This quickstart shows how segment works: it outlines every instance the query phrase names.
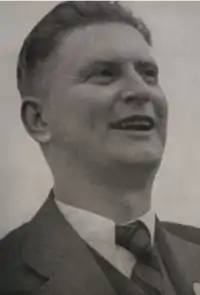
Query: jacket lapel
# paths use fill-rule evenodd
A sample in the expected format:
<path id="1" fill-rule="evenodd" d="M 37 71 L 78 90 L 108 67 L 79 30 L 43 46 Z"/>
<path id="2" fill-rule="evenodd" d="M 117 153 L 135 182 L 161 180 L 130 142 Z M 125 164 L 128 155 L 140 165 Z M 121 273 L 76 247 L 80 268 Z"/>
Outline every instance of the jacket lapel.
<path id="1" fill-rule="evenodd" d="M 57 208 L 53 199 L 50 196 L 47 201 L 29 224 L 28 229 L 22 249 L 22 258 L 28 265 L 39 273 L 47 278 L 47 282 L 43 285 L 41 289 L 37 294 L 38 295 L 44 294 L 49 295 L 79 295 L 83 294 L 92 295 L 116 295 L 116 294 L 109 283 L 84 242 L 67 222 Z"/>
<path id="2" fill-rule="evenodd" d="M 196 244 L 190 242 L 176 236 L 167 231 L 161 224 L 157 219 L 156 230 L 156 242 L 165 266 L 168 272 L 170 278 L 178 294 L 185 295 L 190 295 L 194 294 L 193 289 L 193 284 L 196 282 L 200 282 L 200 246 Z"/>
<path id="3" fill-rule="evenodd" d="M 38 273 L 47 278 L 46 282 L 38 292 L 37 290 L 37 295 L 67 295 L 80 295 L 84 294 L 91 295 L 117 295 L 115 292 L 84 242 L 67 222 L 59 211 L 52 197 L 49 197 L 45 203 L 27 227 L 27 231 L 24 242 L 22 246 L 22 259 L 32 268 Z M 165 266 L 178 295 L 193 295 L 193 283 L 200 282 L 200 246 L 182 239 L 170 233 L 157 220 L 156 229 L 156 242 Z M 133 295 L 144 294 L 136 288 L 138 291 Z"/>

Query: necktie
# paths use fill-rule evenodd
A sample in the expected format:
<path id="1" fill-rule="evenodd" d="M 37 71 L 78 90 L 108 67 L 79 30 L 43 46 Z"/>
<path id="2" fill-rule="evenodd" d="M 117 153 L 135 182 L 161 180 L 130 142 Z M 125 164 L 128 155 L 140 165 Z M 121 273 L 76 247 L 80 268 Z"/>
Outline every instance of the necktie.
<path id="1" fill-rule="evenodd" d="M 151 239 L 150 234 L 145 224 L 141 221 L 137 220 L 137 221 L 131 224 L 127 225 L 116 225 L 116 244 L 120 245 L 128 250 L 136 257 L 137 261 L 134 267 L 131 275 L 131 279 L 136 283 L 145 291 L 150 295 L 162 295 L 162 274 L 158 257 L 156 253 L 155 248 L 151 244 Z"/>

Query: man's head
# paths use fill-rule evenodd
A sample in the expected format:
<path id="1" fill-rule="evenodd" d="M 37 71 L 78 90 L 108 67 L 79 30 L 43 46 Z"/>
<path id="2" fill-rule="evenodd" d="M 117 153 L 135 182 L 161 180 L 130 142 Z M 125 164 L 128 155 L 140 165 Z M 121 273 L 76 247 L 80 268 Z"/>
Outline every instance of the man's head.
<path id="1" fill-rule="evenodd" d="M 36 77 L 44 66 L 47 63 L 51 56 L 55 54 L 57 49 L 64 38 L 75 29 L 81 27 L 88 25 L 100 23 L 109 23 L 116 22 L 128 24 L 137 29 L 143 36 L 146 41 L 151 45 L 151 36 L 150 32 L 142 21 L 132 16 L 131 12 L 126 10 L 116 2 L 104 1 L 106 2 L 100 1 L 95 2 L 79 1 L 76 2 L 70 1 L 59 4 L 42 19 L 31 31 L 25 40 L 21 49 L 18 60 L 17 73 L 17 82 L 19 91 L 22 97 L 42 94 L 39 89 L 41 85 L 34 83 Z"/>
<path id="2" fill-rule="evenodd" d="M 22 117 L 28 131 L 34 139 L 40 143 L 46 155 L 48 162 L 53 163 L 51 158 L 62 157 L 64 163 L 69 157 L 83 166 L 94 165 L 98 167 L 117 167 L 117 165 L 158 165 L 161 159 L 165 143 L 167 108 L 165 97 L 158 83 L 158 68 L 150 53 L 151 38 L 150 33 L 142 21 L 135 18 L 115 2 L 106 2 L 65 2 L 60 4 L 53 10 L 34 28 L 25 41 L 19 57 L 18 68 L 18 87 L 23 100 Z"/>

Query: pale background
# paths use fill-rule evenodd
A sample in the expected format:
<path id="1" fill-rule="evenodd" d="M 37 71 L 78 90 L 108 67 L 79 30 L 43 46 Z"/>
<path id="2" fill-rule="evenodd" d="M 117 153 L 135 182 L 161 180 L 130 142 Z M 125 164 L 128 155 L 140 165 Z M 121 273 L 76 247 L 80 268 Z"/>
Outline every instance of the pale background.
<path id="1" fill-rule="evenodd" d="M 161 75 L 161 83 L 169 101 L 170 109 L 168 140 L 164 160 L 155 184 L 153 196 L 153 207 L 161 219 L 177 221 L 183 223 L 188 223 L 200 227 L 200 97 L 200 2 L 123 2 L 134 9 L 136 15 L 142 16 L 153 32 L 154 40 L 154 51 L 160 65 Z M 19 111 L 20 107 L 20 98 L 16 89 L 15 72 L 16 58 L 22 42 L 24 38 L 35 23 L 53 6 L 56 2 L 33 2 L 0 2 L 0 36 L 1 40 L 0 53 L 0 78 L 1 88 L 0 111 L 0 237 L 4 235 L 10 230 L 30 219 L 46 198 L 52 182 L 50 173 L 41 155 L 38 147 L 26 134 L 20 121 Z"/>

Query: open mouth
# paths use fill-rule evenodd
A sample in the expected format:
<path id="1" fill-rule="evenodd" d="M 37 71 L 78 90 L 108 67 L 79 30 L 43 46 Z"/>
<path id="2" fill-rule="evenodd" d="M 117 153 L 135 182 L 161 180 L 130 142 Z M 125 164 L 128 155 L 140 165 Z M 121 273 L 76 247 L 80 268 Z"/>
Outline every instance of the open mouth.
<path id="1" fill-rule="evenodd" d="M 132 116 L 131 116 L 110 124 L 110 128 L 114 129 L 123 130 L 144 131 L 148 131 L 152 130 L 155 126 L 155 122 L 154 119 L 148 116 L 144 115 L 134 115 Z"/>

